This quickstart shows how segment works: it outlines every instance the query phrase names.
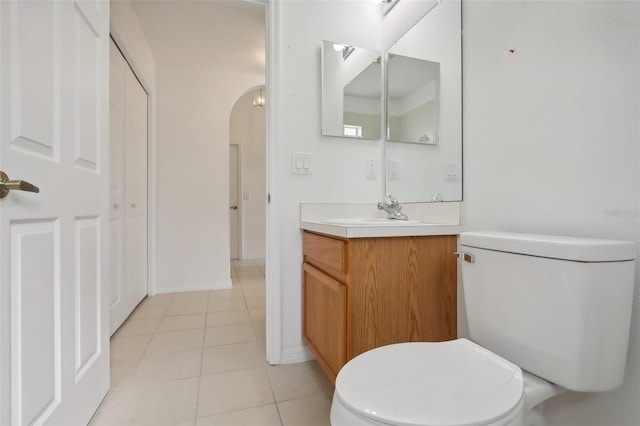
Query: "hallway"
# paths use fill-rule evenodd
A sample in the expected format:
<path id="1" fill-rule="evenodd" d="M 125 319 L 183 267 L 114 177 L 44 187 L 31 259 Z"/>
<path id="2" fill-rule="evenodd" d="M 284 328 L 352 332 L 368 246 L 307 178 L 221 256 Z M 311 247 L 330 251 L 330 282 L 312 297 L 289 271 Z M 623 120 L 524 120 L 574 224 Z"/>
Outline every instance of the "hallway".
<path id="1" fill-rule="evenodd" d="M 91 421 L 92 425 L 307 425 L 328 425 L 333 387 L 315 361 L 271 367 L 265 361 L 265 282 L 263 261 L 232 261 L 231 267 L 233 288 L 225 290 L 163 294 L 145 299 L 111 339 L 111 389 Z"/>

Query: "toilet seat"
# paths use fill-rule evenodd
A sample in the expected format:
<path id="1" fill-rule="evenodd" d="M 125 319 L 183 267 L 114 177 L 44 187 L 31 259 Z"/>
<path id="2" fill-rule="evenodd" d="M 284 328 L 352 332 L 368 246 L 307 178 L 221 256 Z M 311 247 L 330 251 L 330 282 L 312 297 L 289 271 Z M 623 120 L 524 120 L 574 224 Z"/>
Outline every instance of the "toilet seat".
<path id="1" fill-rule="evenodd" d="M 336 380 L 334 399 L 358 417 L 368 419 L 374 424 L 459 426 L 464 425 L 488 425 L 500 420 L 504 423 L 506 418 L 515 416 L 514 412 L 521 410 L 523 398 L 523 375 L 519 367 L 466 339 L 458 339 L 446 342 L 423 342 L 403 343 L 385 346 L 366 352 L 348 362 L 340 371 Z"/>

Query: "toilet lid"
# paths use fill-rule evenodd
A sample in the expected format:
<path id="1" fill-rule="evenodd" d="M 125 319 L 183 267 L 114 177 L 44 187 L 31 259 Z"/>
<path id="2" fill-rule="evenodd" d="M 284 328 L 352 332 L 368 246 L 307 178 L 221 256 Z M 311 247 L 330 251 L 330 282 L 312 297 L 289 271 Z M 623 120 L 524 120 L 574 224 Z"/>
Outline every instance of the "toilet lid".
<path id="1" fill-rule="evenodd" d="M 366 352 L 348 362 L 340 371 L 336 380 L 336 395 L 346 407 L 359 414 L 379 422 L 400 425 L 439 425 L 444 426 L 481 425 L 497 420 L 511 413 L 517 407 L 523 396 L 523 385 L 522 372 L 519 367 L 466 339 L 458 339 L 446 342 L 418 342 L 389 345 Z"/>

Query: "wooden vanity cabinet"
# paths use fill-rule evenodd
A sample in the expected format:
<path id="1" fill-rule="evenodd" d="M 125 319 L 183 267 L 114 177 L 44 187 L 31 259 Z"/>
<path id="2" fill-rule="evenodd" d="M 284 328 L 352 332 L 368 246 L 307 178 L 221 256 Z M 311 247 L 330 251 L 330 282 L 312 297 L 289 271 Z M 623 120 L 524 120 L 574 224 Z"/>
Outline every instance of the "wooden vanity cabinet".
<path id="1" fill-rule="evenodd" d="M 393 343 L 417 341 L 441 341 L 455 339 L 457 335 L 457 261 L 454 253 L 458 247 L 456 235 L 364 238 L 346 239 L 305 231 L 303 235 L 303 333 L 305 341 L 330 379 L 334 382 L 340 368 L 350 359 L 370 349 Z"/>

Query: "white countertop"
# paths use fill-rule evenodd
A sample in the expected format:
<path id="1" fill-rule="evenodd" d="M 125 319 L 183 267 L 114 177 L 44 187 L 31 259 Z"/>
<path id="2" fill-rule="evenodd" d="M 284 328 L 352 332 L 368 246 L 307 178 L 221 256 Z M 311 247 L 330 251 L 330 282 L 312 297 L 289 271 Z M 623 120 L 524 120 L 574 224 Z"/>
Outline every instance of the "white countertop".
<path id="1" fill-rule="evenodd" d="M 462 226 L 456 225 L 429 223 L 408 224 L 404 226 L 398 225 L 391 226 L 385 225 L 374 226 L 326 224 L 321 221 L 300 221 L 300 228 L 304 230 L 346 238 L 388 237 L 409 236 L 459 235 L 462 230 Z"/>

